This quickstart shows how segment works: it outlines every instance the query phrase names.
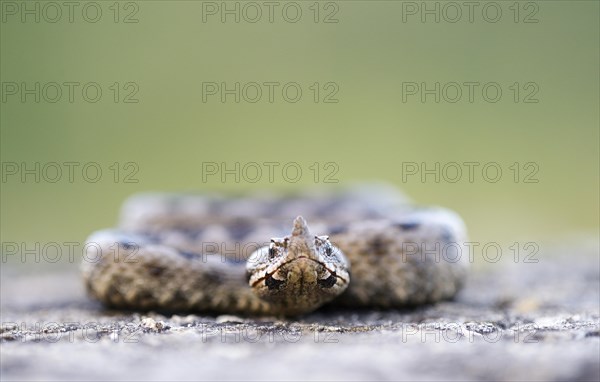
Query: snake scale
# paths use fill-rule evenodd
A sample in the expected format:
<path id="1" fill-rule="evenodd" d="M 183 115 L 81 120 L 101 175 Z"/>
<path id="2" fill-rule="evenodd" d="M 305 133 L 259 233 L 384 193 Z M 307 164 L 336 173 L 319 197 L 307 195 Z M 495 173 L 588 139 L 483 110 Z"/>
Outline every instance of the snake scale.
<path id="1" fill-rule="evenodd" d="M 245 195 L 145 193 L 132 196 L 123 204 L 118 228 L 96 231 L 87 240 L 87 253 L 82 264 L 82 273 L 89 294 L 108 306 L 122 309 L 290 316 L 308 313 L 325 304 L 357 308 L 391 309 L 430 303 L 454 297 L 463 284 L 468 268 L 468 258 L 460 255 L 466 239 L 466 229 L 460 217 L 452 211 L 437 207 L 418 207 L 392 187 L 378 184 L 360 184 L 332 189 L 310 189 L 293 195 L 264 193 Z"/>

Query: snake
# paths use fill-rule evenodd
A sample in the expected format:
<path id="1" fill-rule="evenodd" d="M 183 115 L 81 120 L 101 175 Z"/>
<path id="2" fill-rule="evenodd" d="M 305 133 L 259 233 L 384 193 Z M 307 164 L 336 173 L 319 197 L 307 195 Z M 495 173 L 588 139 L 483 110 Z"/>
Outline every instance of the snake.
<path id="1" fill-rule="evenodd" d="M 303 189 L 294 193 L 263 190 L 238 194 L 207 192 L 147 192 L 132 195 L 123 203 L 117 227 L 95 231 L 87 238 L 81 270 L 88 295 L 110 308 L 144 311 L 193 312 L 255 316 L 296 316 L 310 313 L 324 306 L 352 309 L 399 309 L 452 299 L 463 287 L 470 266 L 464 251 L 467 237 L 465 224 L 458 214 L 443 207 L 417 205 L 392 185 L 362 182 L 348 186 Z"/>

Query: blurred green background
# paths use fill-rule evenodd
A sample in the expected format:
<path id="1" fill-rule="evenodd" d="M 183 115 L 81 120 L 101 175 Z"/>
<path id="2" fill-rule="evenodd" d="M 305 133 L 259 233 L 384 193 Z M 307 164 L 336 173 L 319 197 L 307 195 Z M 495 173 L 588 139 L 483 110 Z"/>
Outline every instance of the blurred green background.
<path id="1" fill-rule="evenodd" d="M 488 2 L 479 2 L 470 23 L 466 7 L 458 22 L 448 22 L 457 15 L 445 3 L 427 2 L 429 8 L 440 7 L 439 22 L 430 14 L 421 22 L 422 2 L 356 1 L 278 3 L 271 23 L 265 3 L 238 2 L 240 21 L 228 14 L 225 24 L 210 11 L 236 8 L 236 2 L 156 1 L 78 3 L 70 23 L 65 8 L 58 22 L 48 22 L 57 16 L 47 1 L 27 1 L 28 10 L 39 6 L 40 23 L 27 13 L 22 23 L 22 2 L 2 1 L 1 48 L 1 159 L 4 167 L 1 188 L 1 237 L 3 242 L 50 242 L 81 241 L 94 229 L 114 225 L 120 203 L 130 194 L 140 191 L 287 189 L 316 184 L 309 168 L 315 161 L 321 165 L 320 183 L 325 175 L 324 163 L 335 162 L 340 169 L 334 177 L 342 183 L 357 180 L 384 180 L 397 185 L 418 203 L 443 205 L 458 211 L 468 224 L 473 240 L 499 242 L 560 240 L 580 233 L 597 235 L 599 224 L 599 2 L 591 1 L 495 2 L 503 12 L 496 23 L 485 19 L 482 10 Z M 288 183 L 276 170 L 274 184 L 265 175 L 256 183 L 202 177 L 202 162 L 246 163 L 297 162 L 304 171 L 298 183 Z M 272 104 L 265 93 L 257 103 L 234 102 L 232 95 L 223 103 L 216 94 L 203 102 L 203 86 L 205 82 L 228 83 L 296 82 L 304 90 L 297 103 L 285 102 L 278 87 Z M 423 103 L 418 96 L 403 95 L 403 82 L 435 84 L 479 82 L 472 104 L 464 92 L 459 102 L 435 101 L 431 94 Z M 479 162 L 472 184 L 466 173 L 455 183 L 429 176 L 423 183 L 417 174 L 403 179 L 403 162 L 425 162 L 429 168 L 451 162 Z M 13 175 L 9 162 L 20 164 L 78 162 L 71 184 L 64 166 L 61 178 L 56 183 Z M 47 83 L 80 82 L 70 103 L 64 86 L 62 96 L 55 104 L 29 94 L 23 103 L 20 94 L 12 95 L 11 83 L 43 86 Z M 488 162 L 498 163 L 504 173 L 496 184 L 482 178 L 481 167 Z M 82 85 L 93 81 L 103 89 L 99 102 L 87 102 L 81 95 Z M 82 165 L 95 161 L 104 172 L 96 184 L 82 178 Z M 480 95 L 483 83 L 499 83 L 503 95 L 493 104 Z M 336 104 L 323 102 L 328 81 L 337 84 Z M 535 184 L 522 182 L 532 168 L 522 168 L 530 161 L 538 167 Z M 124 87 L 130 82 L 137 84 L 136 103 L 125 103 L 122 98 L 136 87 Z M 137 183 L 122 182 L 135 167 L 123 168 L 128 162 L 135 162 Z M 524 102 L 524 96 L 537 87 L 536 103 Z M 314 103 L 314 91 L 309 88 L 315 82 L 320 84 L 319 102 Z M 92 21 L 98 7 L 103 12 L 98 22 L 84 20 L 82 9 Z M 253 24 L 255 5 L 262 7 L 262 18 Z M 516 183 L 512 166 L 517 161 L 521 169 Z M 299 22 L 291 22 L 298 7 L 303 11 Z M 517 103 L 514 98 L 514 82 L 521 88 Z M 488 9 L 486 18 L 495 18 L 495 8 Z M 115 182 L 114 162 L 121 168 Z M 55 97 L 50 85 L 47 98 Z M 116 101 L 114 82 L 120 90 Z M 529 81 L 536 85 L 523 89 Z"/>

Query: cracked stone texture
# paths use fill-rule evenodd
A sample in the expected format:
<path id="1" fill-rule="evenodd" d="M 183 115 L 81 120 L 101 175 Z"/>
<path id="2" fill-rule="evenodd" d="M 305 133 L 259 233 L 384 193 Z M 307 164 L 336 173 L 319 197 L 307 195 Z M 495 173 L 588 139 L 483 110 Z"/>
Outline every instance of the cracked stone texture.
<path id="1" fill-rule="evenodd" d="M 465 289 L 455 301 L 404 311 L 361 311 L 325 309 L 295 320 L 281 320 L 273 318 L 251 319 L 232 316 L 178 315 L 109 311 L 87 298 L 76 265 L 28 266 L 3 264 L 1 275 L 1 380 L 288 380 L 541 380 L 598 381 L 600 377 L 600 277 L 598 247 L 594 245 L 562 256 L 555 253 L 540 254 L 538 263 L 501 262 L 476 266 Z"/>

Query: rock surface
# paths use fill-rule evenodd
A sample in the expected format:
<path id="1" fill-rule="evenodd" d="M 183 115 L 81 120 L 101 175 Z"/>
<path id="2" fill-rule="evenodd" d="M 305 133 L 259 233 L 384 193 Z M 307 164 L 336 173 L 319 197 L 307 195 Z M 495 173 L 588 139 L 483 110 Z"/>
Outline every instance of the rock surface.
<path id="1" fill-rule="evenodd" d="M 281 320 L 273 318 L 251 319 L 233 316 L 173 315 L 108 311 L 86 297 L 76 267 L 52 271 L 5 265 L 2 270 L 1 380 L 12 380 L 288 380 L 543 380 L 598 381 L 600 377 L 600 274 L 597 249 L 574 256 L 541 255 L 538 263 L 496 263 L 476 267 L 465 289 L 455 301 L 404 311 L 337 311 L 325 309 L 295 320 Z"/>

